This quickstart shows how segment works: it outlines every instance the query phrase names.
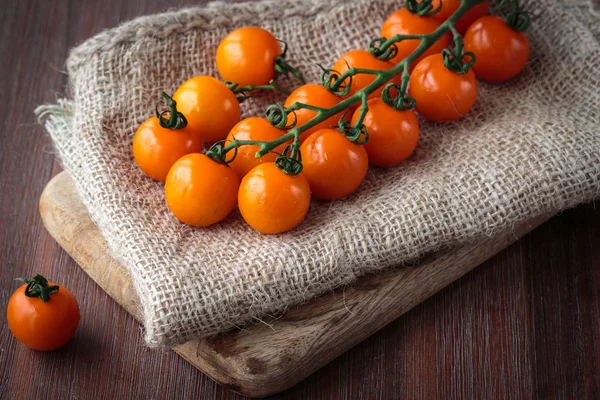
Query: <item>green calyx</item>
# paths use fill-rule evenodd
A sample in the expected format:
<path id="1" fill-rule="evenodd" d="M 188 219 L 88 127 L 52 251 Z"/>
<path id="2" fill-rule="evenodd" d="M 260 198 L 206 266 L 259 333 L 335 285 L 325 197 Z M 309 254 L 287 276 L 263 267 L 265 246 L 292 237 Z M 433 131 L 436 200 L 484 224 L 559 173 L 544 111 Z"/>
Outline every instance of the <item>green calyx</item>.
<path id="1" fill-rule="evenodd" d="M 161 92 L 162 99 L 157 102 L 155 109 L 156 116 L 158 119 L 161 127 L 176 130 L 185 128 L 187 125 L 187 120 L 183 114 L 177 110 L 177 105 L 176 101 L 165 92 Z M 159 112 L 159 106 L 163 106 L 165 102 L 168 109 Z"/>
<path id="2" fill-rule="evenodd" d="M 275 67 L 276 75 L 286 75 L 290 73 L 303 85 L 306 83 L 302 74 L 299 70 L 293 67 L 289 64 L 285 58 L 286 56 L 288 47 L 286 42 L 279 40 L 283 45 L 283 49 L 282 54 L 278 56 L 275 60 Z"/>
<path id="3" fill-rule="evenodd" d="M 299 142 L 295 142 L 289 145 L 284 149 L 283 153 L 279 155 L 275 160 L 275 165 L 285 173 L 289 175 L 297 175 L 303 170 L 302 159 L 301 154 L 299 150 Z"/>
<path id="4" fill-rule="evenodd" d="M 521 9 L 519 5 L 518 0 L 500 0 L 500 11 L 506 24 L 516 31 L 520 32 L 524 32 L 528 28 L 530 23 L 530 19 L 529 14 Z M 507 3 L 509 6 L 511 11 L 506 11 L 506 7 Z"/>
<path id="5" fill-rule="evenodd" d="M 440 10 L 442 6 L 442 0 L 438 7 L 434 9 L 433 5 L 431 0 L 405 0 L 405 8 L 412 13 L 419 16 L 426 17 L 431 16 L 437 14 Z"/>
<path id="6" fill-rule="evenodd" d="M 475 63 L 476 61 L 476 57 L 474 53 L 470 52 L 464 52 L 463 38 L 458 32 L 453 24 L 451 24 L 450 29 L 453 34 L 454 40 L 454 49 L 452 50 L 446 48 L 442 52 L 445 67 L 454 72 L 461 75 L 466 74 Z"/>
<path id="7" fill-rule="evenodd" d="M 51 295 L 57 293 L 60 287 L 56 285 L 49 286 L 46 278 L 38 274 L 31 279 L 21 278 L 15 279 L 26 284 L 25 291 L 25 296 L 32 298 L 40 298 L 44 302 L 48 302 Z"/>

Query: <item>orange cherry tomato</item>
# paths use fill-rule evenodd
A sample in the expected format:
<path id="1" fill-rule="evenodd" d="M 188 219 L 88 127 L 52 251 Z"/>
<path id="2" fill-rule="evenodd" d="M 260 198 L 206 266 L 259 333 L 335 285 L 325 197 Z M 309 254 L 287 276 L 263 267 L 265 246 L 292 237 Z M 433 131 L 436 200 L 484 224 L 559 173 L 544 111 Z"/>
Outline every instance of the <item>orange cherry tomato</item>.
<path id="1" fill-rule="evenodd" d="M 284 107 L 288 108 L 296 102 L 323 108 L 330 108 L 338 104 L 342 100 L 321 85 L 313 84 L 306 84 L 295 89 L 288 97 L 285 102 Z M 315 126 L 304 132 L 300 136 L 301 143 L 313 133 L 321 129 L 337 126 L 339 119 L 343 113 L 341 112 L 321 122 Z M 308 109 L 295 110 L 296 126 L 302 125 L 312 119 L 316 114 L 316 112 Z M 287 123 L 290 124 L 294 121 L 294 113 L 289 113 Z"/>
<path id="2" fill-rule="evenodd" d="M 332 68 L 341 74 L 347 71 L 350 67 L 375 70 L 387 70 L 395 66 L 391 62 L 380 60 L 373 56 L 367 50 L 351 50 L 338 59 Z M 375 79 L 375 75 L 360 74 L 352 76 L 352 81 L 350 91 L 346 97 L 348 97 L 372 83 Z M 379 97 L 385 85 L 375 91 L 369 96 L 370 98 Z M 389 81 L 399 84 L 400 82 L 400 76 L 398 76 Z M 348 79 L 344 82 L 347 83 Z"/>
<path id="3" fill-rule="evenodd" d="M 411 110 L 397 110 L 385 104 L 381 98 L 376 98 L 368 101 L 368 111 L 363 121 L 369 135 L 369 140 L 364 146 L 368 155 L 368 159 L 371 164 L 383 167 L 389 167 L 397 165 L 409 157 L 414 151 L 417 145 L 419 136 L 419 124 L 415 113 Z M 353 126 L 357 121 L 361 110 L 357 110 L 354 114 L 351 122 Z"/>
<path id="4" fill-rule="evenodd" d="M 242 120 L 234 126 L 227 137 L 225 144 L 232 143 L 234 139 L 241 140 L 266 141 L 272 141 L 277 139 L 286 133 L 286 132 L 271 125 L 267 120 L 257 117 L 251 117 Z M 255 158 L 256 152 L 261 148 L 258 146 L 245 145 L 239 147 L 235 159 L 228 164 L 237 174 L 240 179 L 244 177 L 248 172 L 256 166 L 262 163 L 275 161 L 277 154 L 271 152 L 259 158 Z M 288 143 L 284 143 L 274 149 L 275 152 L 282 153 Z"/>
<path id="5" fill-rule="evenodd" d="M 216 62 L 218 71 L 222 78 L 226 81 L 237 83 L 241 86 L 252 85 L 263 85 L 269 83 L 275 76 L 275 59 L 283 53 L 280 44 L 274 36 L 266 30 L 259 27 L 242 27 L 228 34 L 222 41 L 217 50 Z"/>
<path id="6" fill-rule="evenodd" d="M 412 13 L 404 8 L 392 13 L 382 26 L 381 35 L 388 39 L 398 34 L 406 35 L 419 34 L 429 34 L 436 30 L 440 24 L 437 20 L 431 17 L 422 17 Z M 401 61 L 412 53 L 418 47 L 420 40 L 404 40 L 397 43 L 398 53 L 391 61 L 395 64 Z M 446 34 L 439 39 L 420 57 L 414 62 L 413 66 L 421 60 L 429 55 L 439 53 L 449 45 L 450 36 Z"/>
<path id="7" fill-rule="evenodd" d="M 461 19 L 457 22 L 455 26 L 459 33 L 463 35 L 466 32 L 470 25 L 478 19 L 488 14 L 489 10 L 489 1 L 487 0 L 475 5 L 465 13 Z M 435 14 L 431 17 L 437 20 L 440 24 L 447 20 L 460 6 L 460 0 L 432 0 L 433 9 L 437 9 L 441 2 L 443 7 Z"/>
<path id="8" fill-rule="evenodd" d="M 303 220 L 310 206 L 310 187 L 303 173 L 296 175 L 288 175 L 280 169 L 273 163 L 263 163 L 252 169 L 243 179 L 239 188 L 238 201 L 240 213 L 248 224 L 254 229 L 264 234 L 277 234 L 293 229 Z"/>
<path id="9" fill-rule="evenodd" d="M 187 154 L 201 151 L 202 145 L 197 136 L 192 133 L 190 129 L 186 128 L 176 130 L 161 127 L 157 117 L 151 117 L 140 126 L 134 135 L 133 144 L 133 153 L 135 161 L 142 171 L 154 179 L 164 182 L 171 167 L 178 159 Z"/>
<path id="10" fill-rule="evenodd" d="M 527 64 L 530 54 L 530 45 L 526 35 L 522 32 L 514 30 L 500 17 L 492 16 L 484 16 L 471 25 L 464 38 L 465 51 L 473 52 L 476 56 L 476 62 L 473 68 L 477 77 L 490 82 L 501 82 L 509 80 L 519 74 Z"/>
<path id="11" fill-rule="evenodd" d="M 175 163 L 168 174 L 165 184 L 165 197 L 171 211 L 181 222 L 195 226 L 208 226 L 223 220 L 235 208 L 237 193 L 239 185 L 239 179 L 233 169 L 212 159 L 204 154 L 195 153 L 184 156 Z"/>
<path id="12" fill-rule="evenodd" d="M 61 285 L 50 282 L 40 275 L 36 276 L 17 289 L 10 298 L 7 309 L 7 317 L 9 328 L 17 339 L 26 346 L 36 350 L 49 351 L 56 349 L 66 344 L 73 336 L 78 326 L 80 318 L 80 312 L 78 304 L 72 293 Z"/>
<path id="13" fill-rule="evenodd" d="M 238 100 L 232 91 L 222 82 L 212 77 L 206 76 L 196 76 L 184 82 L 174 93 L 173 98 L 177 103 L 177 108 L 187 119 L 189 129 L 196 134 L 201 142 L 212 143 L 224 139 L 233 126 L 240 120 L 240 108 Z"/>
<path id="14" fill-rule="evenodd" d="M 462 75 L 449 70 L 444 65 L 443 55 L 436 54 L 428 57 L 419 62 L 411 74 L 409 86 L 409 95 L 416 100 L 416 110 L 424 117 L 436 122 L 453 121 L 459 119 L 471 109 L 477 98 L 477 84 L 475 76 L 472 70 Z"/>
<path id="15" fill-rule="evenodd" d="M 337 130 L 331 129 L 323 129 L 313 134 L 301 145 L 300 149 L 302 156 L 303 172 L 309 183 L 313 195 L 319 198 L 331 200 L 344 197 L 355 191 L 365 178 L 368 168 L 368 158 L 367 153 L 363 146 L 351 142 Z"/>

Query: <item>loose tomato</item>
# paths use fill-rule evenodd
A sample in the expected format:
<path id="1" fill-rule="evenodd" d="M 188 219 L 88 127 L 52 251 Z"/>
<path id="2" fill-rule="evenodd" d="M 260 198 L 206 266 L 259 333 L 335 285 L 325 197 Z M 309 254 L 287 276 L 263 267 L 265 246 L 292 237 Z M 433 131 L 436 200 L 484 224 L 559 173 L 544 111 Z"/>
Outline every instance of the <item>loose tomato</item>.
<path id="1" fill-rule="evenodd" d="M 238 100 L 232 91 L 222 82 L 212 77 L 206 76 L 196 76 L 184 82 L 174 93 L 173 98 L 177 103 L 177 108 L 187 119 L 189 129 L 203 142 L 211 143 L 224 139 L 233 126 L 240 120 L 240 108 Z"/>
<path id="2" fill-rule="evenodd" d="M 416 109 L 423 117 L 437 122 L 452 121 L 459 119 L 471 109 L 477 97 L 477 84 L 475 75 L 471 69 L 466 73 L 461 75 L 447 69 L 444 64 L 444 60 L 442 54 L 436 54 L 428 57 L 419 62 L 411 74 L 409 86 L 409 95 L 416 100 Z"/>
<path id="3" fill-rule="evenodd" d="M 201 151 L 202 145 L 197 136 L 192 133 L 190 129 L 186 128 L 178 129 L 170 129 L 161 127 L 160 123 L 157 117 L 151 117 L 140 126 L 134 135 L 133 144 L 133 152 L 134 158 L 140 169 L 149 176 L 157 180 L 164 182 L 169 171 L 172 166 L 178 159 L 187 154 Z"/>
<path id="4" fill-rule="evenodd" d="M 511 79 L 521 72 L 526 65 L 530 55 L 530 45 L 525 33 L 514 30 L 508 26 L 502 18 L 494 16 L 486 16 L 477 20 L 468 30 L 464 38 L 465 51 L 473 52 L 476 56 L 476 62 L 473 68 L 477 77 L 492 82 L 501 82 Z"/>
<path id="5" fill-rule="evenodd" d="M 351 50 L 338 59 L 332 68 L 341 74 L 342 74 L 352 67 L 356 68 L 376 70 L 387 70 L 395 66 L 390 62 L 380 60 L 373 56 L 366 50 Z M 357 74 L 352 77 L 352 81 L 350 91 L 346 97 L 350 96 L 372 83 L 375 79 L 375 75 L 361 74 Z M 382 87 L 373 92 L 369 97 L 372 98 L 380 96 L 383 89 L 383 85 Z M 400 84 L 400 77 L 398 76 L 389 81 Z M 344 82 L 347 83 L 348 79 Z"/>
<path id="6" fill-rule="evenodd" d="M 424 16 L 419 16 L 403 8 L 391 14 L 382 26 L 381 36 L 389 39 L 398 34 L 406 35 L 421 34 L 429 34 L 435 31 L 439 27 L 440 23 L 435 18 Z M 420 45 L 420 40 L 404 40 L 396 44 L 398 51 L 397 55 L 391 61 L 395 64 L 401 61 L 412 53 Z M 448 47 L 450 38 L 447 33 L 439 39 L 420 57 L 415 62 L 412 67 L 422 59 L 432 54 L 440 53 L 444 48 Z"/>
<path id="7" fill-rule="evenodd" d="M 287 175 L 273 163 L 263 163 L 252 169 L 243 179 L 239 188 L 238 199 L 240 213 L 248 224 L 254 229 L 264 234 L 273 234 L 282 233 L 296 227 L 304 218 L 310 206 L 310 187 L 303 173 L 296 175 Z"/>
<path id="8" fill-rule="evenodd" d="M 301 145 L 300 150 L 302 155 L 303 173 L 309 182 L 311 190 L 314 196 L 324 199 L 335 199 L 344 197 L 355 191 L 365 178 L 368 168 L 368 158 L 367 153 L 363 146 L 350 142 L 346 137 L 336 130 L 332 129 L 323 129 L 313 134 Z"/>
<path id="9" fill-rule="evenodd" d="M 195 226 L 207 226 L 223 220 L 235 207 L 237 193 L 239 185 L 239 179 L 234 171 L 226 165 L 215 161 L 204 154 L 195 153 L 184 156 L 175 163 L 168 174 L 165 184 L 165 197 L 171 211 L 181 222 Z"/>
<path id="10" fill-rule="evenodd" d="M 35 350 L 48 351 L 56 349 L 66 344 L 73 336 L 78 326 L 80 318 L 80 312 L 78 304 L 72 293 L 61 285 L 47 281 L 43 276 L 37 275 L 30 280 L 23 279 L 26 283 L 14 292 L 9 301 L 7 309 L 7 317 L 9 328 L 17 339 L 25 345 Z"/>
<path id="11" fill-rule="evenodd" d="M 415 114 L 412 110 L 396 110 L 384 103 L 381 98 L 376 98 L 368 101 L 368 111 L 363 121 L 369 136 L 369 140 L 364 146 L 368 155 L 368 159 L 371 164 L 384 167 L 389 167 L 397 165 L 409 157 L 415 149 L 417 145 L 419 136 L 419 126 L 417 118 Z M 361 110 L 357 110 L 354 114 L 351 122 L 353 126 L 357 121 Z"/>
<path id="12" fill-rule="evenodd" d="M 216 64 L 219 73 L 224 80 L 237 83 L 241 86 L 252 85 L 263 85 L 269 83 L 275 76 L 275 59 L 283 53 L 280 44 L 274 36 L 266 30 L 259 27 L 242 27 L 228 34 L 222 41 L 217 49 Z"/>
<path id="13" fill-rule="evenodd" d="M 226 139 L 225 145 L 231 143 L 234 139 L 241 140 L 266 141 L 272 141 L 277 139 L 286 133 L 286 132 L 271 125 L 267 120 L 257 117 L 250 117 L 241 121 L 233 127 Z M 239 147 L 236 157 L 229 165 L 237 174 L 240 179 L 244 177 L 249 171 L 259 164 L 267 162 L 274 162 L 277 156 L 275 153 L 269 153 L 259 158 L 255 158 L 256 152 L 261 148 L 258 146 L 247 145 Z M 282 153 L 285 147 L 289 143 L 285 143 L 273 149 L 276 153 Z"/>
<path id="14" fill-rule="evenodd" d="M 338 104 L 342 99 L 330 92 L 321 85 L 313 84 L 306 84 L 295 89 L 288 97 L 285 102 L 284 107 L 288 108 L 296 102 L 323 108 L 330 108 Z M 315 126 L 304 132 L 300 136 L 301 143 L 313 133 L 321 129 L 336 126 L 343 112 L 341 112 L 321 122 Z M 300 109 L 289 114 L 287 123 L 290 124 L 294 121 L 294 112 L 296 120 L 296 126 L 302 125 L 316 116 L 316 112 L 308 109 Z"/>
<path id="15" fill-rule="evenodd" d="M 459 33 L 464 34 L 472 23 L 478 19 L 488 14 L 489 10 L 489 1 L 486 0 L 481 3 L 474 5 L 470 10 L 465 13 L 461 19 L 457 22 L 455 26 Z M 434 14 L 432 18 L 436 19 L 440 24 L 447 20 L 459 7 L 461 3 L 460 0 L 432 0 L 432 5 L 435 10 L 440 6 L 440 1 L 442 4 L 441 8 L 438 13 Z"/>

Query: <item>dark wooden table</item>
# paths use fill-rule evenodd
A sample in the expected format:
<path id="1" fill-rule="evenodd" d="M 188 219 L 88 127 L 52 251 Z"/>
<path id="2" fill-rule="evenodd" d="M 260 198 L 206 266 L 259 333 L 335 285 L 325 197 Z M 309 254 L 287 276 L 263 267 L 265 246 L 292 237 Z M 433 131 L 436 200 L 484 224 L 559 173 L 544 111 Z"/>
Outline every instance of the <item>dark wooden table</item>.
<path id="1" fill-rule="evenodd" d="M 57 94 L 63 93 L 67 80 L 62 68 L 69 48 L 98 32 L 139 15 L 163 11 L 186 4 L 182 2 L 94 0 L 4 0 L 0 17 L 0 100 L 2 111 L 0 140 L 0 399 L 9 398 L 107 398 L 234 399 L 241 398 L 216 384 L 171 351 L 153 351 L 143 346 L 140 325 L 113 301 L 70 259 L 44 230 L 37 209 L 38 198 L 47 181 L 61 170 L 45 132 L 35 121 L 32 111 L 36 105 L 54 102 Z M 599 398 L 600 383 L 600 214 L 592 203 L 560 214 L 473 272 L 405 315 L 292 389 L 282 394 L 282 398 L 312 399 L 473 398 Z M 25 348 L 13 338 L 5 322 L 5 305 L 17 286 L 14 277 L 31 276 L 38 272 L 71 288 L 81 304 L 82 318 L 78 334 L 65 348 L 51 353 L 40 353 Z"/>

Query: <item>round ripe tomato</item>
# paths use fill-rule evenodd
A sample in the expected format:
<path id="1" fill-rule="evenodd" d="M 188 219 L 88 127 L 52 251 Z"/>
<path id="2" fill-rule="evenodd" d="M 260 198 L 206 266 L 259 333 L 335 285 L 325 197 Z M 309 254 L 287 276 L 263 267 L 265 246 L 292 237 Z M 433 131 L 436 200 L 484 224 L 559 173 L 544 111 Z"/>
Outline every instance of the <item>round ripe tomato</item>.
<path id="1" fill-rule="evenodd" d="M 193 153 L 183 157 L 174 164 L 167 177 L 165 184 L 165 197 L 171 211 L 181 222 L 195 226 L 208 226 L 222 220 L 235 208 L 237 192 L 239 185 L 239 179 L 234 171 L 226 165 L 215 161 L 203 154 Z"/>
<path id="2" fill-rule="evenodd" d="M 488 14 L 489 8 L 489 1 L 487 0 L 475 5 L 468 11 L 463 16 L 456 24 L 456 28 L 460 34 L 464 35 L 470 25 L 478 19 Z M 460 0 L 433 0 L 432 5 L 434 9 L 438 8 L 441 1 L 442 6 L 438 13 L 434 14 L 432 18 L 436 19 L 440 24 L 447 20 L 460 6 Z"/>
<path id="3" fill-rule="evenodd" d="M 352 67 L 375 70 L 387 70 L 395 66 L 391 62 L 380 60 L 371 55 L 367 50 L 351 50 L 345 54 L 334 64 L 333 69 L 342 74 Z M 372 83 L 375 79 L 375 75 L 357 74 L 352 77 L 351 89 L 346 97 L 348 97 Z M 384 85 L 369 96 L 371 98 L 380 96 L 384 86 Z M 398 76 L 389 81 L 399 84 L 400 82 L 400 76 Z M 348 82 L 348 78 L 345 82 Z"/>
<path id="4" fill-rule="evenodd" d="M 369 140 L 364 146 L 368 155 L 368 159 L 371 164 L 383 167 L 391 167 L 400 163 L 409 157 L 413 152 L 417 146 L 419 135 L 419 126 L 417 118 L 415 114 L 412 110 L 396 110 L 384 103 L 381 98 L 376 98 L 368 101 L 368 111 L 363 122 L 369 135 Z M 354 114 L 351 122 L 353 126 L 357 121 L 361 110 L 357 110 Z"/>
<path id="5" fill-rule="evenodd" d="M 225 81 L 234 82 L 241 86 L 252 85 L 263 85 L 269 83 L 275 76 L 275 59 L 283 53 L 280 44 L 274 36 L 266 30 L 258 27 L 242 27 L 228 34 L 222 41 L 217 50 L 216 61 L 218 72 Z"/>
<path id="6" fill-rule="evenodd" d="M 47 351 L 56 349 L 66 344 L 72 337 L 77 329 L 80 318 L 80 312 L 78 304 L 72 293 L 64 287 L 55 283 L 49 282 L 42 276 L 37 275 L 17 289 L 10 298 L 7 309 L 7 317 L 9 328 L 17 339 L 26 346 L 36 350 Z M 26 294 L 26 288 L 30 296 L 44 291 L 45 295 L 30 298 Z"/>
<path id="7" fill-rule="evenodd" d="M 319 198 L 331 200 L 344 197 L 355 191 L 365 178 L 368 168 L 368 158 L 367 153 L 363 146 L 350 142 L 346 137 L 336 130 L 332 129 L 323 129 L 313 134 L 301 145 L 300 149 L 302 156 L 303 172 L 309 183 L 313 195 Z"/>
<path id="8" fill-rule="evenodd" d="M 176 91 L 172 97 L 177 103 L 177 108 L 187 119 L 189 129 L 203 142 L 212 143 L 224 139 L 233 126 L 240 120 L 240 108 L 238 100 L 232 91 L 222 82 L 212 77 L 206 76 L 196 76 L 184 82 Z"/>
<path id="9" fill-rule="evenodd" d="M 142 171 L 149 176 L 159 181 L 164 182 L 171 167 L 178 159 L 187 154 L 201 151 L 202 145 L 195 134 L 194 136 L 187 127 L 182 129 L 170 129 L 161 127 L 157 117 L 152 117 L 143 123 L 137 130 L 133 140 L 133 154 L 136 162 Z"/>
<path id="10" fill-rule="evenodd" d="M 392 13 L 382 26 L 381 35 L 388 39 L 398 34 L 408 35 L 409 34 L 429 34 L 436 30 L 441 23 L 431 17 L 422 17 L 412 13 L 404 8 Z M 413 52 L 419 46 L 420 40 L 404 40 L 396 44 L 398 50 L 397 54 L 391 61 L 395 64 L 401 61 Z M 429 55 L 439 53 L 449 45 L 449 35 L 447 33 L 439 39 L 420 57 L 414 62 L 416 63 Z"/>
<path id="11" fill-rule="evenodd" d="M 287 133 L 271 125 L 267 120 L 257 117 L 250 117 L 241 121 L 233 127 L 228 136 L 224 145 L 233 142 L 234 139 L 241 140 L 266 141 L 272 141 Z M 229 165 L 237 174 L 240 179 L 244 177 L 249 171 L 259 164 L 267 162 L 274 162 L 277 156 L 275 153 L 269 153 L 259 158 L 255 158 L 256 152 L 261 148 L 258 146 L 245 145 L 239 147 L 236 157 Z M 275 152 L 280 153 L 284 151 L 286 144 L 282 144 L 274 149 Z"/>
<path id="12" fill-rule="evenodd" d="M 297 102 L 323 108 L 331 108 L 339 103 L 341 99 L 320 85 L 314 84 L 306 84 L 295 89 L 288 97 L 285 102 L 284 107 L 289 107 Z M 301 143 L 313 133 L 321 129 L 336 126 L 342 113 L 340 112 L 304 132 L 300 136 Z M 294 121 L 294 113 L 297 121 L 296 126 L 302 125 L 312 119 L 316 114 L 316 112 L 308 109 L 301 109 L 289 114 L 287 123 L 290 124 Z"/>
<path id="13" fill-rule="evenodd" d="M 473 68 L 477 77 L 490 82 L 501 82 L 511 79 L 521 72 L 526 65 L 530 55 L 530 44 L 525 34 L 512 29 L 502 18 L 494 16 L 484 16 L 471 25 L 464 38 L 465 51 L 473 52 L 476 56 L 476 62 Z"/>
<path id="14" fill-rule="evenodd" d="M 466 73 L 461 75 L 447 69 L 444 65 L 443 55 L 436 54 L 428 57 L 419 62 L 411 74 L 409 86 L 409 95 L 416 100 L 416 109 L 423 117 L 437 122 L 452 121 L 459 119 L 471 109 L 477 97 L 477 84 L 475 75 L 471 69 Z"/>
<path id="15" fill-rule="evenodd" d="M 264 234 L 273 234 L 282 233 L 296 227 L 304 218 L 310 206 L 310 187 L 303 173 L 296 175 L 287 175 L 273 163 L 263 163 L 252 169 L 243 179 L 239 188 L 238 199 L 240 213 L 248 224 L 254 229 Z"/>

